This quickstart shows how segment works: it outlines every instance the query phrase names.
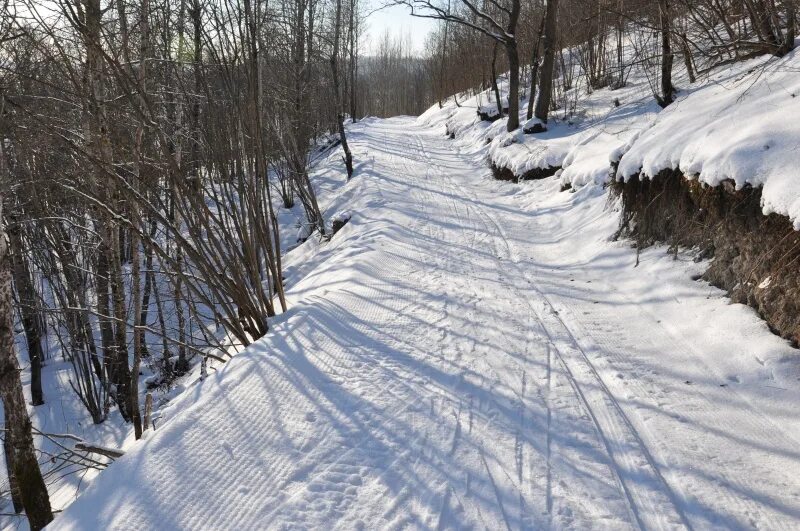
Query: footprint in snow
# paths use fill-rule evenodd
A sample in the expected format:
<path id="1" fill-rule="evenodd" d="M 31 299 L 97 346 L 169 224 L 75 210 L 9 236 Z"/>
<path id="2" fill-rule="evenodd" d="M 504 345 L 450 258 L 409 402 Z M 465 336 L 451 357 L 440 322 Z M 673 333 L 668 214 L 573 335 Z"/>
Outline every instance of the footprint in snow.
<path id="1" fill-rule="evenodd" d="M 305 420 L 312 423 L 316 421 L 317 419 L 315 413 L 311 412 L 307 412 L 305 415 Z"/>
<path id="2" fill-rule="evenodd" d="M 230 458 L 234 458 L 234 452 L 232 447 L 229 443 L 225 442 L 223 442 L 222 444 L 221 442 L 221 447 L 226 451 Z"/>

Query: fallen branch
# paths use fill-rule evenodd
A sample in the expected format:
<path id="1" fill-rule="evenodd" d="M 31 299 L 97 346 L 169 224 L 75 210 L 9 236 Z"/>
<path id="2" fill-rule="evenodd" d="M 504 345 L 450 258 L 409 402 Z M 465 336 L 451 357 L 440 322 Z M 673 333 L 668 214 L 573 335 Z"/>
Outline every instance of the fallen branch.
<path id="1" fill-rule="evenodd" d="M 114 459 L 121 457 L 125 454 L 123 451 L 116 449 L 105 447 L 84 443 L 78 443 L 75 445 L 75 449 L 78 450 L 97 454 L 105 456 Z"/>

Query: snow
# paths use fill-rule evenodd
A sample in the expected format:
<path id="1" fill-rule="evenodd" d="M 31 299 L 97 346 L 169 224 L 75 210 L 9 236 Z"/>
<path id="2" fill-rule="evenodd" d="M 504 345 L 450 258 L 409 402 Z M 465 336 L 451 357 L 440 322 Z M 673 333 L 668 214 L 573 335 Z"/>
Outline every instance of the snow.
<path id="1" fill-rule="evenodd" d="M 510 149 L 508 161 L 548 161 L 545 139 L 506 144 L 502 122 L 476 123 L 474 107 L 433 109 L 420 118 L 370 119 L 348 127 L 357 170 L 347 183 L 338 153 L 332 153 L 317 165 L 311 178 L 322 185 L 321 203 L 327 215 L 347 211 L 352 218 L 329 242 L 313 237 L 285 256 L 289 311 L 273 320 L 269 333 L 204 381 L 190 386 L 164 409 L 157 430 L 111 465 L 53 522 L 53 529 L 384 528 L 792 528 L 800 525 L 800 417 L 800 364 L 795 350 L 773 334 L 749 307 L 730 303 L 717 288 L 690 279 L 706 266 L 682 254 L 675 260 L 658 246 L 637 254 L 625 243 L 608 241 L 619 220 L 601 186 L 611 152 L 620 151 L 652 123 L 654 108 L 643 105 L 609 112 L 596 126 L 559 124 L 549 134 L 564 172 L 549 179 L 515 184 L 493 181 L 485 159 Z M 574 193 L 560 191 L 563 178 L 580 184 Z M 462 133 L 449 141 L 444 123 Z"/>
<path id="2" fill-rule="evenodd" d="M 272 184 L 272 197 L 273 207 L 279 228 L 281 253 L 285 253 L 297 247 L 299 243 L 308 237 L 312 229 L 306 217 L 300 200 L 296 197 L 293 207 L 289 208 L 284 207 L 280 194 L 280 190 L 275 182 L 278 177 L 273 171 L 270 176 Z M 327 170 L 332 155 L 339 152 L 332 147 L 338 146 L 338 139 L 328 134 L 322 134 L 314 143 L 309 162 L 310 167 L 318 167 L 322 170 L 316 173 L 316 178 L 313 184 L 317 195 L 326 196 L 339 185 L 339 177 L 337 172 Z M 333 222 L 333 218 L 327 220 L 329 224 Z"/>
<path id="3" fill-rule="evenodd" d="M 653 99 L 646 73 L 635 69 L 629 75 L 625 86 L 614 90 L 606 88 L 586 93 L 585 78 L 576 75 L 574 87 L 567 92 L 566 100 L 578 102 L 572 107 L 551 112 L 546 132 L 526 135 L 521 132 L 539 120 L 524 121 L 519 131 L 506 133 L 506 119 L 490 123 L 480 121 L 476 111 L 489 105 L 494 99 L 491 89 L 460 100 L 460 108 L 450 99 L 440 109 L 434 105 L 418 119 L 421 125 L 443 125 L 459 139 L 472 146 L 488 145 L 488 159 L 496 166 L 510 169 L 517 175 L 522 175 L 532 170 L 562 168 L 559 174 L 563 184 L 577 188 L 590 184 L 603 184 L 608 181 L 611 155 L 616 151 L 620 151 L 636 137 L 651 126 L 660 109 Z M 500 79 L 501 99 L 507 99 L 508 83 Z M 522 117 L 527 108 L 528 98 L 523 96 L 519 105 Z M 683 74 L 678 70 L 675 79 L 683 80 Z"/>
<path id="4" fill-rule="evenodd" d="M 36 448 L 41 452 L 39 459 L 48 489 L 53 510 L 60 511 L 67 507 L 100 475 L 100 471 L 77 464 L 70 465 L 61 460 L 51 460 L 50 456 L 61 454 L 63 449 L 60 445 L 71 448 L 80 440 L 87 444 L 101 449 L 122 450 L 135 444 L 132 426 L 124 422 L 116 408 L 112 408 L 106 421 L 98 425 L 93 423 L 91 417 L 75 396 L 69 382 L 74 375 L 70 362 L 62 360 L 57 344 L 48 344 L 49 356 L 42 367 L 42 382 L 45 393 L 45 403 L 35 407 L 28 405 L 33 427 L 51 438 L 35 435 Z M 153 419 L 158 427 L 164 417 L 163 405 L 186 390 L 188 382 L 196 381 L 199 372 L 198 359 L 192 359 L 195 365 L 189 373 L 177 381 L 173 388 L 152 390 L 154 401 Z M 10 499 L 6 496 L 7 505 L 0 521 L 0 529 L 27 530 L 27 521 L 23 515 L 14 515 L 11 509 Z M 146 382 L 155 378 L 147 359 L 141 368 L 143 376 L 140 381 L 141 403 L 146 392 Z M 28 404 L 31 404 L 30 389 L 30 372 L 28 364 L 24 363 L 21 371 L 23 386 Z M 111 460 L 97 454 L 90 454 L 90 459 L 105 464 Z M 2 492 L 8 493 L 8 480 L 4 473 L 2 480 Z M 0 467 L 5 472 L 5 463 L 1 462 Z"/>
<path id="5" fill-rule="evenodd" d="M 87 410 L 78 399 L 72 387 L 75 375 L 71 362 L 67 360 L 60 341 L 52 333 L 43 337 L 43 347 L 46 354 L 42 369 L 42 381 L 45 403 L 38 406 L 32 406 L 30 365 L 26 355 L 20 355 L 21 377 L 30 416 L 34 430 L 34 438 L 40 465 L 50 497 L 51 506 L 56 514 L 70 505 L 101 473 L 100 467 L 112 460 L 102 455 L 80 451 L 72 456 L 66 455 L 66 450 L 73 450 L 78 442 L 101 449 L 124 450 L 136 443 L 132 425 L 124 421 L 115 405 L 111 405 L 108 416 L 104 422 L 95 425 Z M 189 354 L 189 372 L 176 379 L 167 389 L 163 384 L 153 390 L 148 384 L 161 381 L 162 376 L 158 366 L 161 361 L 161 352 L 151 344 L 151 356 L 142 359 L 139 383 L 140 404 L 144 406 L 146 393 L 151 393 L 153 400 L 152 421 L 157 427 L 165 417 L 164 407 L 174 398 L 185 392 L 198 379 L 200 372 L 200 357 Z M 13 514 L 5 463 L 1 461 L 0 469 L 4 472 L 0 483 L 3 507 L 0 516 L 0 529 L 27 530 L 27 521 L 24 515 Z M 219 334 L 222 344 L 226 346 L 228 355 L 234 355 L 239 349 L 233 340 L 226 340 Z M 25 340 L 21 325 L 15 331 L 18 344 L 23 344 Z M 174 316 L 167 315 L 167 326 L 174 330 Z M 209 358 L 209 370 L 215 371 L 217 363 Z M 220 333 L 211 325 L 207 331 L 211 336 Z M 162 295 L 168 287 L 159 282 Z M 48 326 L 51 331 L 56 324 L 48 321 Z M 178 356 L 173 356 L 171 362 L 175 362 Z M 4 419 L 0 410 L 0 423 Z M 149 432 L 145 432 L 144 438 L 149 437 Z M 88 460 L 78 458 L 84 455 Z"/>
<path id="6" fill-rule="evenodd" d="M 726 180 L 732 180 L 738 190 L 747 185 L 762 188 L 763 214 L 777 213 L 789 217 L 800 231 L 800 181 L 796 166 L 800 148 L 800 83 L 796 72 L 800 67 L 800 54 L 795 51 L 783 58 L 765 57 L 734 65 L 717 73 L 701 87 L 687 95 L 660 113 L 657 122 L 636 140 L 622 157 L 619 169 L 620 178 L 627 179 L 640 173 L 652 178 L 667 169 L 677 170 L 708 185 L 715 186 Z"/>
<path id="7" fill-rule="evenodd" d="M 118 448 L 124 443 L 128 430 L 118 412 L 114 410 L 107 421 L 99 425 L 93 424 L 91 418 L 75 396 L 69 382 L 70 378 L 74 378 L 70 363 L 54 357 L 55 346 L 51 345 L 51 359 L 46 361 L 42 369 L 42 382 L 45 393 L 45 404 L 35 407 L 28 407 L 33 424 L 39 431 L 50 434 L 69 434 L 92 444 Z M 72 502 L 82 486 L 91 481 L 98 473 L 94 470 L 84 470 L 80 467 L 70 466 L 60 470 L 46 459 L 42 459 L 47 466 L 43 467 L 49 487 L 50 498 L 54 509 L 60 509 Z M 47 439 L 37 437 L 37 448 L 51 455 L 60 453 L 58 446 Z M 28 402 L 30 405 L 30 371 L 25 363 L 21 372 Z M 6 517 L 0 523 L 2 528 L 10 527 L 15 528 L 23 521 L 27 524 L 24 518 Z M 73 447 L 76 441 L 70 440 L 56 439 L 60 443 L 68 447 Z M 3 491 L 7 492 L 8 478 L 3 474 Z M 102 462 L 108 461 L 99 456 L 91 457 Z M 5 471 L 5 463 L 1 462 L 0 467 Z M 5 512 L 14 513 L 10 510 Z"/>
<path id="8" fill-rule="evenodd" d="M 605 88 L 587 93 L 584 76 L 576 75 L 574 87 L 567 92 L 565 101 L 576 102 L 574 106 L 552 112 L 547 132 L 533 135 L 505 132 L 506 119 L 489 124 L 478 119 L 476 109 L 490 106 L 494 98 L 490 89 L 462 101 L 459 108 L 450 99 L 441 110 L 435 105 L 420 117 L 420 124 L 447 125 L 448 130 L 470 145 L 489 144 L 488 156 L 493 165 L 511 169 L 518 177 L 533 169 L 562 168 L 559 174 L 562 184 L 577 188 L 590 184 L 603 184 L 609 180 L 609 162 L 619 162 L 617 178 L 626 180 L 639 174 L 651 179 L 664 170 L 679 170 L 688 178 L 713 186 L 732 179 L 738 190 L 747 185 L 762 188 L 763 214 L 777 213 L 789 218 L 800 231 L 800 181 L 796 169 L 800 144 L 800 51 L 796 50 L 782 58 L 766 56 L 713 70 L 690 85 L 683 66 L 675 65 L 674 80 L 679 89 L 677 101 L 663 110 L 654 101 L 647 72 L 640 67 L 633 67 L 623 88 Z M 501 79 L 501 98 L 507 98 L 507 83 Z M 523 114 L 528 104 L 524 97 L 519 105 Z"/>

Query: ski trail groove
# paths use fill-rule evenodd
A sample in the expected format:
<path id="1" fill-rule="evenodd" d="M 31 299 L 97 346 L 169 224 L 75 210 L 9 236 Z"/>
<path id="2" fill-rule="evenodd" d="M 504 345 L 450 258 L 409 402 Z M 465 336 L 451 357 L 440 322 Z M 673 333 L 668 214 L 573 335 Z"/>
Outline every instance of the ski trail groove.
<path id="1" fill-rule="evenodd" d="M 676 524 L 663 521 L 661 517 L 671 511 L 676 512 L 682 525 L 691 530 L 691 525 L 681 510 L 674 494 L 662 475 L 644 443 L 578 343 L 574 335 L 558 314 L 549 299 L 519 266 L 519 258 L 501 225 L 481 205 L 473 195 L 471 204 L 477 212 L 495 228 L 509 256 L 509 262 L 520 276 L 526 280 L 540 300 L 545 301 L 548 312 L 542 312 L 531 306 L 547 335 L 554 352 L 568 375 L 570 382 L 593 421 L 611 459 L 615 475 L 629 503 L 630 510 L 639 528 L 668 528 Z M 565 345 L 580 354 L 580 361 L 590 373 L 590 383 L 582 386 L 574 374 L 575 363 L 570 363 L 555 342 L 557 339 L 552 331 L 553 325 L 548 325 L 546 320 L 555 321 L 554 325 L 567 333 L 569 345 Z M 641 470 L 640 456 L 644 459 L 654 479 L 649 482 L 658 484 L 648 486 L 643 489 L 635 489 L 625 477 Z M 595 384 L 602 392 L 601 402 L 608 404 L 597 407 L 597 400 L 589 401 L 583 389 Z M 425 149 L 424 142 L 417 135 L 416 140 L 421 152 L 431 166 L 439 168 Z M 444 171 L 438 170 L 439 175 L 455 186 Z M 643 514 L 656 518 L 662 521 L 647 521 Z M 658 499 L 665 495 L 668 502 Z M 631 450 L 627 446 L 637 446 Z"/>

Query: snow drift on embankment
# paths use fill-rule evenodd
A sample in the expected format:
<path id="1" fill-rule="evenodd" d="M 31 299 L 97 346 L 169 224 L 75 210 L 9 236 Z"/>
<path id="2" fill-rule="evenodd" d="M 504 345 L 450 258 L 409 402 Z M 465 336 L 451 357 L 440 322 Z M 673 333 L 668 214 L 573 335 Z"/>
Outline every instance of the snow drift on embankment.
<path id="1" fill-rule="evenodd" d="M 531 135 L 505 132 L 505 118 L 491 123 L 479 121 L 475 108 L 494 100 L 490 90 L 461 101 L 459 108 L 449 99 L 441 109 L 434 105 L 419 118 L 423 124 L 444 124 L 464 145 L 481 146 L 488 141 L 490 162 L 495 166 L 509 169 L 519 177 L 534 169 L 561 168 L 561 182 L 576 188 L 590 183 L 603 184 L 609 179 L 610 164 L 619 162 L 618 178 L 625 179 L 641 174 L 652 178 L 665 169 L 680 170 L 685 176 L 713 186 L 730 179 L 740 188 L 746 185 L 763 188 L 763 213 L 787 216 L 800 230 L 800 75 L 800 49 L 782 58 L 766 56 L 720 68 L 690 84 L 682 67 L 677 64 L 674 76 L 680 90 L 676 102 L 662 110 L 654 101 L 646 73 L 634 66 L 625 87 L 613 90 L 605 88 L 587 93 L 582 76 L 576 76 L 575 87 L 567 91 L 567 100 L 576 102 L 573 110 L 566 116 L 562 108 L 552 112 L 547 133 Z M 502 81 L 503 97 L 507 97 L 506 83 Z M 526 108 L 528 99 L 522 99 L 521 110 Z"/>
<path id="2" fill-rule="evenodd" d="M 641 173 L 651 178 L 666 170 L 678 170 L 686 176 L 715 187 L 727 180 L 733 180 L 738 190 L 747 185 L 762 188 L 762 206 L 764 215 L 776 213 L 790 218 L 796 230 L 800 230 L 800 78 L 800 53 L 796 50 L 784 58 L 764 57 L 746 62 L 718 72 L 696 89 L 661 112 L 653 126 L 642 133 L 622 154 L 618 174 L 624 180 Z"/>

